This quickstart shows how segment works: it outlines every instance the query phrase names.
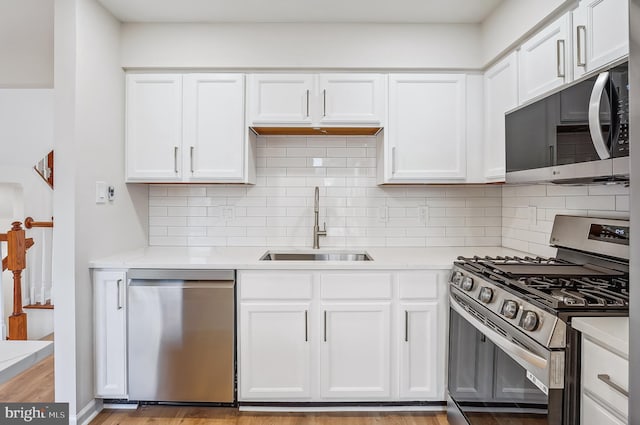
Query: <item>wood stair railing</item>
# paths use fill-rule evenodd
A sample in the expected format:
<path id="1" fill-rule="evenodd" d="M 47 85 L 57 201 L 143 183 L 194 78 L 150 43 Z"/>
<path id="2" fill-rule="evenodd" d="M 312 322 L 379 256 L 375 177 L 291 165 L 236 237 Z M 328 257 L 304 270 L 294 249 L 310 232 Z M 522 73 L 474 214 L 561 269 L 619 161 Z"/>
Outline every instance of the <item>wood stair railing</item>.
<path id="1" fill-rule="evenodd" d="M 9 270 L 13 272 L 13 311 L 9 319 L 8 326 L 9 330 L 7 339 L 12 340 L 27 340 L 27 314 L 23 311 L 22 300 L 22 272 L 26 267 L 26 251 L 33 246 L 34 242 L 32 238 L 26 238 L 26 234 L 21 223 L 17 221 L 12 223 L 12 229 L 6 233 L 0 233 L 0 242 L 7 242 L 7 257 L 2 259 L 2 271 Z M 24 222 L 27 229 L 35 227 L 53 227 L 53 221 L 37 222 L 31 217 L 27 217 Z M 43 304 L 38 303 L 26 306 L 23 308 L 35 308 L 50 309 L 54 307 L 49 300 Z"/>
<path id="2" fill-rule="evenodd" d="M 10 270 L 13 274 L 13 311 L 9 319 L 9 334 L 7 339 L 12 340 L 27 340 L 27 317 L 23 310 L 22 303 L 22 272 L 26 267 L 26 252 L 34 243 L 32 238 L 26 238 L 21 222 L 13 222 L 11 230 L 6 233 L 0 235 L 0 241 L 6 241 L 8 249 L 7 257 L 2 260 L 2 270 Z"/>

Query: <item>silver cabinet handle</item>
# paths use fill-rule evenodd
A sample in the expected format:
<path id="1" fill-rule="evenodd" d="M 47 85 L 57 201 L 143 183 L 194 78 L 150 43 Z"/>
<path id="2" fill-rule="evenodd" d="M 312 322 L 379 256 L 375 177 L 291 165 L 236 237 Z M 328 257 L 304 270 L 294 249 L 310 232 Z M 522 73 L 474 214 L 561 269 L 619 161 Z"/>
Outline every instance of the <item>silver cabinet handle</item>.
<path id="1" fill-rule="evenodd" d="M 409 325 L 409 313 L 406 309 L 405 311 L 405 342 L 408 342 L 409 338 L 408 323 Z"/>
<path id="2" fill-rule="evenodd" d="M 609 72 L 603 72 L 598 77 L 594 86 L 590 97 L 588 115 L 589 129 L 593 144 L 600 159 L 608 159 L 611 157 L 611 153 L 602 134 L 600 116 L 600 106 L 603 94 L 607 87 L 609 80 Z"/>
<path id="3" fill-rule="evenodd" d="M 554 147 L 555 146 L 551 145 L 549 147 L 549 156 L 550 164 L 548 165 L 555 165 L 555 158 L 554 151 Z"/>
<path id="4" fill-rule="evenodd" d="M 305 310 L 305 342 L 308 342 L 308 310 Z"/>
<path id="5" fill-rule="evenodd" d="M 194 146 L 191 146 L 190 149 L 190 169 L 191 173 L 194 173 Z"/>
<path id="6" fill-rule="evenodd" d="M 327 312 L 325 309 L 324 314 L 324 334 L 323 339 L 325 343 L 327 340 Z"/>
<path id="7" fill-rule="evenodd" d="M 176 146 L 174 146 L 174 172 L 177 173 L 178 173 L 178 149 L 180 149 Z"/>
<path id="8" fill-rule="evenodd" d="M 584 35 L 586 40 L 586 25 L 579 25 L 576 29 L 577 51 L 577 66 L 586 66 L 586 41 L 583 47 L 583 37 L 580 35 Z M 582 53 L 584 49 L 584 54 Z"/>
<path id="9" fill-rule="evenodd" d="M 396 171 L 396 147 L 394 146 L 391 151 L 391 159 L 392 165 L 391 163 L 392 169 L 392 173 L 391 171 L 392 176 L 395 175 Z"/>
<path id="10" fill-rule="evenodd" d="M 564 54 L 565 46 L 565 40 L 559 39 L 557 42 L 557 77 L 561 78 L 565 78 L 566 74 L 565 73 L 565 52 Z"/>
<path id="11" fill-rule="evenodd" d="M 122 279 L 118 279 L 116 284 L 117 286 L 117 309 L 120 310 L 123 308 L 121 285 L 123 281 Z"/>
<path id="12" fill-rule="evenodd" d="M 308 119 L 309 115 L 309 108 L 310 96 L 310 92 L 308 88 L 306 91 L 306 116 Z"/>
<path id="13" fill-rule="evenodd" d="M 326 117 L 326 89 L 324 89 L 323 92 L 323 117 Z"/>
<path id="14" fill-rule="evenodd" d="M 606 384 L 613 389 L 621 394 L 626 397 L 629 397 L 629 392 L 617 384 L 611 381 L 610 375 L 606 374 L 598 374 L 597 377 L 598 379 Z"/>

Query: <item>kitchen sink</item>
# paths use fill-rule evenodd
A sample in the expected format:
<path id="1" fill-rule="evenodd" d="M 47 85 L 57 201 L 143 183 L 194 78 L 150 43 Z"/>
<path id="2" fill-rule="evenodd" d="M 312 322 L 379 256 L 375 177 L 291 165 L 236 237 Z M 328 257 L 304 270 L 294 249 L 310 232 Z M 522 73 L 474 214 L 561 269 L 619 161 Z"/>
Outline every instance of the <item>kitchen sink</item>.
<path id="1" fill-rule="evenodd" d="M 268 251 L 259 259 L 262 261 L 373 261 L 373 258 L 366 252 L 350 252 L 345 251 L 337 252 L 280 252 Z"/>

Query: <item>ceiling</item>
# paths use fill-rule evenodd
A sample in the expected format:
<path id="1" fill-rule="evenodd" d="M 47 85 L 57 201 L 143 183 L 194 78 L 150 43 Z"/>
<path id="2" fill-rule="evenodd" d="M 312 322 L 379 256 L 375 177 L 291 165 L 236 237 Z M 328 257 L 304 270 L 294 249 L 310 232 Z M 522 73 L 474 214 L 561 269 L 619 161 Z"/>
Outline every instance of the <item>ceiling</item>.
<path id="1" fill-rule="evenodd" d="M 266 23 L 270 22 L 369 23 L 480 23 L 504 0 L 98 0 L 122 22 L 259 22 Z"/>

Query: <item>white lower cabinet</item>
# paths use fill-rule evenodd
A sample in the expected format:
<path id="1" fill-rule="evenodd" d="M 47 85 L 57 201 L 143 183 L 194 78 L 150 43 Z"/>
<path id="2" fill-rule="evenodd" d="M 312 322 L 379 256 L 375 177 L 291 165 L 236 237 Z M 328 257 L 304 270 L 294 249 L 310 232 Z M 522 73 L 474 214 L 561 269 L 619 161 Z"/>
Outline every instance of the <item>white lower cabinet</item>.
<path id="1" fill-rule="evenodd" d="M 238 276 L 239 312 L 239 401 L 320 402 L 343 401 L 444 400 L 446 313 L 445 287 L 446 271 L 299 271 L 239 271 Z"/>
<path id="2" fill-rule="evenodd" d="M 628 422 L 622 420 L 588 395 L 583 394 L 581 399 L 582 411 L 582 416 L 581 425 L 624 425 Z"/>
<path id="3" fill-rule="evenodd" d="M 241 306 L 241 321 L 240 335 L 242 335 L 240 349 L 243 367 L 240 385 L 242 399 L 288 399 L 308 399 L 311 395 L 310 389 L 311 357 L 308 329 L 309 302 L 270 302 L 268 303 L 246 303 Z"/>
<path id="4" fill-rule="evenodd" d="M 438 369 L 438 352 L 441 348 L 438 342 L 438 305 L 435 301 L 427 303 L 400 303 L 399 312 L 403 325 L 401 329 L 400 356 L 399 360 L 400 398 L 413 400 L 424 399 L 437 399 L 441 394 L 437 375 L 442 372 Z"/>
<path id="5" fill-rule="evenodd" d="M 113 270 L 93 270 L 94 305 L 95 353 L 95 396 L 99 398 L 127 398 L 126 347 L 126 272 Z"/>
<path id="6" fill-rule="evenodd" d="M 321 399 L 332 399 L 363 400 L 367 399 L 386 400 L 391 396 L 390 379 L 390 301 L 385 302 L 337 303 L 323 303 L 323 339 L 321 351 L 320 377 L 321 383 Z"/>

